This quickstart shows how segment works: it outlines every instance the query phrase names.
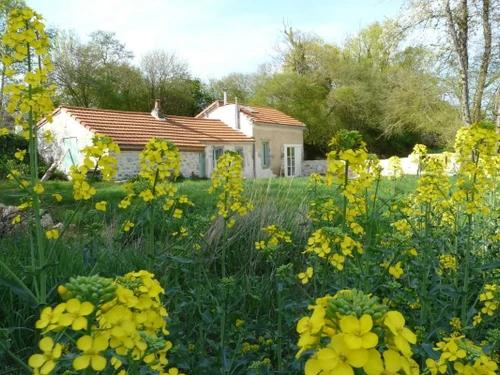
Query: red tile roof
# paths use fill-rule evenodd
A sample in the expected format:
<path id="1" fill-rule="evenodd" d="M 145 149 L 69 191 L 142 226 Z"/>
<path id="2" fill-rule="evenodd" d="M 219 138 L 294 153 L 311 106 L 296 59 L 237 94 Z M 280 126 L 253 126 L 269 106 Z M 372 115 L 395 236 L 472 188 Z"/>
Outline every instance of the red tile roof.
<path id="1" fill-rule="evenodd" d="M 274 108 L 268 107 L 249 105 L 245 105 L 239 104 L 240 111 L 249 117 L 254 121 L 260 123 L 292 126 L 305 127 L 303 123 L 288 115 Z M 213 103 L 197 115 L 196 118 L 201 118 L 205 114 L 220 106 L 224 106 L 223 101 L 219 100 Z M 233 104 L 232 102 L 227 104 Z"/>
<path id="2" fill-rule="evenodd" d="M 153 137 L 163 138 L 172 141 L 181 150 L 204 151 L 205 143 L 228 143 L 251 142 L 255 141 L 239 131 L 231 128 L 219 120 L 205 119 L 177 116 L 166 116 L 165 120 L 158 120 L 149 113 L 85 108 L 68 106 L 64 105 L 56 109 L 54 116 L 61 111 L 66 112 L 82 125 L 93 132 L 109 136 L 121 146 L 143 146 Z"/>

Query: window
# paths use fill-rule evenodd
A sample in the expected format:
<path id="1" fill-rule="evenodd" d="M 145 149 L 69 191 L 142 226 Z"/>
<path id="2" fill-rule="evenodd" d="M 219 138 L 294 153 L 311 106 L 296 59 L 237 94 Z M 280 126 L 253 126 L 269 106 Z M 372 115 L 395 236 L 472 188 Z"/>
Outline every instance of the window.
<path id="1" fill-rule="evenodd" d="M 270 148 L 269 143 L 268 141 L 264 141 L 263 143 L 262 141 L 262 167 L 265 168 L 269 168 L 270 166 Z"/>
<path id="2" fill-rule="evenodd" d="M 286 147 L 287 153 L 287 176 L 295 176 L 296 172 L 295 174 L 296 164 L 295 147 Z"/>
<path id="3" fill-rule="evenodd" d="M 245 162 L 244 157 L 244 151 L 242 147 L 237 147 L 239 148 L 235 148 L 235 152 L 237 152 L 242 158 L 242 166 L 244 166 L 245 165 L 244 160 Z"/>
<path id="4" fill-rule="evenodd" d="M 223 147 L 214 147 L 213 152 L 214 164 L 214 168 L 217 164 L 218 159 L 222 156 L 224 151 Z"/>

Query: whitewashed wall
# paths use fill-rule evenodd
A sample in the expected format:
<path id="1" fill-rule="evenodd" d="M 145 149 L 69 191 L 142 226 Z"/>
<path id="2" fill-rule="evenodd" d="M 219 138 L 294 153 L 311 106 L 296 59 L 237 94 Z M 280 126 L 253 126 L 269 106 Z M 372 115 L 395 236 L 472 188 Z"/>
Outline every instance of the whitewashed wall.
<path id="1" fill-rule="evenodd" d="M 92 138 L 94 134 L 76 121 L 63 109 L 63 110 L 53 117 L 53 122 L 44 124 L 39 130 L 39 135 L 47 130 L 51 130 L 54 136 L 55 140 L 47 145 L 42 137 L 40 137 L 38 145 L 40 154 L 44 160 L 50 163 L 54 161 L 61 161 L 58 167 L 58 169 L 66 173 L 68 172 L 65 167 L 64 160 L 61 160 L 65 155 L 66 151 L 64 144 L 64 138 L 76 138 L 78 151 L 87 146 L 92 144 Z M 83 156 L 80 152 L 75 162 L 78 164 L 83 160 Z"/>
<path id="2" fill-rule="evenodd" d="M 253 149 L 253 143 L 249 143 L 233 144 L 229 145 L 225 144 L 216 144 L 208 145 L 205 150 L 205 168 L 206 176 L 210 177 L 212 174 L 215 166 L 214 159 L 214 148 L 222 147 L 225 152 L 227 150 L 234 151 L 238 148 L 242 148 L 244 157 L 242 172 L 245 178 L 254 178 Z"/>
<path id="3" fill-rule="evenodd" d="M 206 118 L 213 119 L 218 119 L 220 120 L 232 128 L 236 130 L 236 111 L 235 104 L 229 104 L 227 105 L 218 107 L 206 114 Z M 240 131 L 249 137 L 253 137 L 253 132 L 252 121 L 249 117 L 242 113 L 240 113 Z"/>
<path id="4" fill-rule="evenodd" d="M 303 161 L 302 168 L 302 176 L 309 176 L 313 173 L 325 174 L 328 164 L 327 160 L 307 160 Z M 418 175 L 418 165 L 413 159 L 409 157 L 400 158 L 402 170 L 405 175 Z M 393 174 L 393 171 L 389 170 L 389 159 L 381 159 L 380 164 L 382 168 L 381 174 L 384 176 L 388 176 Z M 452 156 L 451 162 L 447 171 L 448 174 L 455 174 L 458 170 L 459 167 L 455 160 L 455 156 Z M 430 154 L 429 157 L 439 157 L 441 154 Z"/>

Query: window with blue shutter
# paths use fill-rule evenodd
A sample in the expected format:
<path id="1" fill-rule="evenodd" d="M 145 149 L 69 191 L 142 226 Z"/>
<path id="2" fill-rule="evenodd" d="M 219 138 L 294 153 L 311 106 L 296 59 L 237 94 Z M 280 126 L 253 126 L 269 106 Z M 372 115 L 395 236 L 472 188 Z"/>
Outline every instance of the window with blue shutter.
<path id="1" fill-rule="evenodd" d="M 263 143 L 262 141 L 262 157 L 261 162 L 262 160 L 262 168 L 269 168 L 270 166 L 270 146 L 268 141 L 264 141 Z"/>

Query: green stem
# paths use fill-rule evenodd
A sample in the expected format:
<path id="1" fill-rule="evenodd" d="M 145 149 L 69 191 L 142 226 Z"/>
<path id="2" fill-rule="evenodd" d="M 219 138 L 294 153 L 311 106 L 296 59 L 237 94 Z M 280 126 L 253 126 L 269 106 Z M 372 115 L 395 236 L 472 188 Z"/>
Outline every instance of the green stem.
<path id="1" fill-rule="evenodd" d="M 155 235 L 154 212 L 154 205 L 153 202 L 150 206 L 149 219 L 149 230 L 148 253 L 148 259 L 147 264 L 148 264 L 147 268 L 149 272 L 154 272 L 155 248 Z M 155 194 L 155 190 L 158 178 L 159 171 L 157 168 L 155 175 L 152 188 L 152 193 L 154 197 Z"/>
<path id="2" fill-rule="evenodd" d="M 0 341 L 0 349 L 6 353 L 17 363 L 22 367 L 25 372 L 29 374 L 33 374 L 33 369 L 31 368 L 26 364 L 17 356 L 13 353 Z"/>
<path id="3" fill-rule="evenodd" d="M 45 306 L 47 295 L 47 275 L 46 270 L 44 267 L 46 263 L 45 254 L 45 245 L 43 229 L 41 224 L 40 207 L 40 202 L 38 194 L 33 194 L 33 205 L 36 233 L 36 242 L 38 257 L 38 266 L 41 267 L 39 277 L 40 298 L 39 303 Z M 38 182 L 38 166 L 37 143 L 36 132 L 34 128 L 34 119 L 32 107 L 30 106 L 28 117 L 29 141 L 30 172 L 31 182 L 31 186 L 34 187 Z M 28 42 L 27 46 L 28 52 L 27 56 L 28 72 L 31 72 L 31 63 L 30 46 Z M 28 86 L 28 98 L 30 102 L 32 99 L 32 87 L 30 83 Z"/>
<path id="4" fill-rule="evenodd" d="M 282 371 L 283 367 L 282 360 L 282 338 L 283 334 L 282 323 L 282 312 L 283 308 L 282 293 L 280 286 L 278 284 L 277 289 L 278 314 L 278 324 L 277 331 L 278 329 L 277 348 L 277 358 L 278 372 Z"/>
<path id="5" fill-rule="evenodd" d="M 0 268 L 6 272 L 26 293 L 35 301 L 38 301 L 37 297 L 34 295 L 32 291 L 28 288 L 24 282 L 20 280 L 16 274 L 1 260 L 0 261 Z"/>

